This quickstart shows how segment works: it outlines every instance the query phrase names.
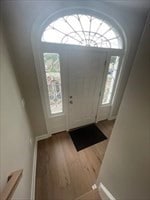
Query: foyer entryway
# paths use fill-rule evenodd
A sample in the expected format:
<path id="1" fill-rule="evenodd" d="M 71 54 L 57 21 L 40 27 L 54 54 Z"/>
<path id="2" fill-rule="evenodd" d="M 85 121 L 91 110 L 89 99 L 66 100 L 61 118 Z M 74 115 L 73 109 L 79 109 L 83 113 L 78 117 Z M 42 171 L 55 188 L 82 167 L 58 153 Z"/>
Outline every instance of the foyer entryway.
<path id="1" fill-rule="evenodd" d="M 117 115 L 117 111 L 115 102 L 117 97 L 114 95 L 118 95 L 117 90 L 121 64 L 124 53 L 124 41 L 119 27 L 115 23 L 102 19 L 93 13 L 86 13 L 78 9 L 76 13 L 72 12 L 65 15 L 57 16 L 45 22 L 42 26 L 39 39 L 40 41 L 36 47 L 35 57 L 36 61 L 36 66 L 42 103 L 46 122 L 47 132 L 50 135 L 62 131 L 68 130 L 79 127 L 106 119 L 115 119 Z"/>

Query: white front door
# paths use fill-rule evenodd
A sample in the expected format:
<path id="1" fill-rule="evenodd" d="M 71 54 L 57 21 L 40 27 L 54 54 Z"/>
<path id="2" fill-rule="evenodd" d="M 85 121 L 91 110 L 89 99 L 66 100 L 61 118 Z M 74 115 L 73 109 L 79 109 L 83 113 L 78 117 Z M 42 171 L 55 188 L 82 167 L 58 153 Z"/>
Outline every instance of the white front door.
<path id="1" fill-rule="evenodd" d="M 102 90 L 103 78 L 104 80 L 105 63 L 107 56 L 107 51 L 94 48 L 80 47 L 62 45 L 58 45 L 54 44 L 50 46 L 43 43 L 41 55 L 44 59 L 42 60 L 41 67 L 38 72 L 40 80 L 40 89 L 44 111 L 48 133 L 51 134 L 78 127 L 95 122 L 98 111 L 98 106 L 100 93 Z M 59 81 L 59 91 L 57 86 L 54 91 L 51 82 L 58 83 Z M 58 91 L 60 93 L 62 91 L 62 95 L 58 95 Z M 58 97 L 54 99 L 53 96 L 56 96 Z M 57 108 L 61 107 L 61 111 Z M 52 69 L 56 67 L 56 70 Z M 51 94 L 56 93 L 55 95 Z"/>
<path id="2" fill-rule="evenodd" d="M 68 101 L 69 105 L 68 110 L 68 119 L 69 123 L 68 124 L 70 129 L 88 124 L 95 122 L 97 112 L 99 97 L 101 89 L 104 71 L 104 65 L 106 58 L 106 52 L 93 49 L 88 49 L 82 48 L 78 47 L 80 48 L 75 48 L 71 51 L 68 51 L 67 56 L 67 62 L 69 73 L 69 81 L 68 86 L 69 84 Z"/>

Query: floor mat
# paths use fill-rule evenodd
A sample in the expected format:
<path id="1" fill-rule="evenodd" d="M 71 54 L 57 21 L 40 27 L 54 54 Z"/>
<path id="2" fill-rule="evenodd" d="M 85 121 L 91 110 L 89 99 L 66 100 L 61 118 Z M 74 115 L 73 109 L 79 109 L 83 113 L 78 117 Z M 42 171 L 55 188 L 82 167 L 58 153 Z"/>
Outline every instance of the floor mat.
<path id="1" fill-rule="evenodd" d="M 102 131 L 95 125 L 97 124 L 92 124 L 82 127 L 79 128 L 74 130 L 69 131 L 69 133 L 75 146 L 77 150 L 78 151 L 79 151 L 90 146 L 100 142 L 108 138 L 102 133 Z"/>

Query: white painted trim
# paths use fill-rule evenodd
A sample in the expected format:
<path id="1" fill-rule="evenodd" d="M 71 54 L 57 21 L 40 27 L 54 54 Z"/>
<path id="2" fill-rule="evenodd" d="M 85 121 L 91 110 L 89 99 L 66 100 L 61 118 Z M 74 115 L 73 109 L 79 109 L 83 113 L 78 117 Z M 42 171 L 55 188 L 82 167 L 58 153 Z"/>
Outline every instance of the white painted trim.
<path id="1" fill-rule="evenodd" d="M 122 72 L 123 60 L 123 59 L 125 55 L 123 51 L 116 51 L 112 50 L 107 52 L 107 56 L 105 70 L 103 78 L 101 94 L 100 96 L 98 109 L 97 114 L 97 120 L 95 121 L 101 121 L 106 119 L 111 120 L 115 119 L 114 115 L 113 117 L 112 115 L 115 104 L 115 99 L 117 99 L 117 92 L 120 80 L 120 76 Z M 102 104 L 103 99 L 104 95 L 106 81 L 108 73 L 109 66 L 111 61 L 111 57 L 114 56 L 118 56 L 119 58 L 119 60 L 117 72 L 115 79 L 115 81 L 113 87 L 111 98 L 110 102 L 107 104 Z M 117 113 L 116 114 L 117 116 Z"/>
<path id="2" fill-rule="evenodd" d="M 104 185 L 100 182 L 99 191 L 99 192 L 101 196 L 102 200 L 117 200 L 115 198 Z"/>
<path id="3" fill-rule="evenodd" d="M 52 134 L 50 133 L 42 135 L 36 137 L 36 142 L 38 142 L 38 141 L 46 139 L 52 136 Z"/>
<path id="4" fill-rule="evenodd" d="M 35 187 L 36 175 L 36 171 L 37 157 L 37 141 L 35 138 L 34 150 L 33 155 L 33 159 L 32 174 L 31 189 L 31 198 L 29 199 L 34 200 L 35 198 Z"/>

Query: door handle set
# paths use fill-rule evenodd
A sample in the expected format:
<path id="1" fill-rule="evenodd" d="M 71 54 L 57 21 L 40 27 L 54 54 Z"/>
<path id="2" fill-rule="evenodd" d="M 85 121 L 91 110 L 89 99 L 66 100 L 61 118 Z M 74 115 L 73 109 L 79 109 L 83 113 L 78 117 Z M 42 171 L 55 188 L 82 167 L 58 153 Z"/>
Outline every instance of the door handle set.
<path id="1" fill-rule="evenodd" d="M 70 104 L 73 104 L 73 100 L 71 99 L 74 97 L 70 96 L 69 95 L 70 100 L 69 101 Z"/>

